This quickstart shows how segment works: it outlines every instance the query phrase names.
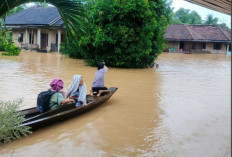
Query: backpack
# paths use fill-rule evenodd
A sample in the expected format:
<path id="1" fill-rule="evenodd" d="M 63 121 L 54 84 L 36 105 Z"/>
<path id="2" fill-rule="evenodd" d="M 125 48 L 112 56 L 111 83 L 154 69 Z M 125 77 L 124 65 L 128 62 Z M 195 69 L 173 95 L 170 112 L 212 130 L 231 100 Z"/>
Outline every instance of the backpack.
<path id="1" fill-rule="evenodd" d="M 38 108 L 39 112 L 43 113 L 41 112 L 45 112 L 49 110 L 49 105 L 51 96 L 55 93 L 56 93 L 56 92 L 49 90 L 48 91 L 44 91 L 40 93 L 39 94 L 37 98 L 37 110 Z"/>

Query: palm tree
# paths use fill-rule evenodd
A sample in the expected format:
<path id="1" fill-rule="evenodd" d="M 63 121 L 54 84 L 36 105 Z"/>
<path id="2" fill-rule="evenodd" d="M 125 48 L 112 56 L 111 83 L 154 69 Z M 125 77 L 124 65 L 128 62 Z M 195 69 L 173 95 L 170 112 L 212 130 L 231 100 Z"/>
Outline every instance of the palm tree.
<path id="1" fill-rule="evenodd" d="M 208 14 L 210 15 L 207 15 L 206 22 L 205 20 L 204 24 L 216 25 L 218 21 L 218 18 L 214 18 L 212 14 Z"/>
<path id="2" fill-rule="evenodd" d="M 65 25 L 66 29 L 66 33 L 67 37 L 66 39 L 70 39 L 69 37 L 77 39 L 81 36 L 81 34 L 85 32 L 84 28 L 85 22 L 85 12 L 83 8 L 83 5 L 82 0 L 4 0 L 0 5 L 0 18 L 5 18 L 7 12 L 16 7 L 22 4 L 28 3 L 31 2 L 43 2 L 54 5 L 58 10 Z"/>

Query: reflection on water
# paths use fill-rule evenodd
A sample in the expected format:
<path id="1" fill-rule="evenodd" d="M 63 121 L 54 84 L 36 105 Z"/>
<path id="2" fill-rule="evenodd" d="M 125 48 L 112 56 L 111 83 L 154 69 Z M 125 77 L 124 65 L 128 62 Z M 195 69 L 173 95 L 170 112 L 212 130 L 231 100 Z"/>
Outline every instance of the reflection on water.
<path id="1" fill-rule="evenodd" d="M 27 137 L 2 146 L 0 146 L 0 157 L 11 156 L 14 149 L 13 156 L 22 157 L 32 156 L 39 157 L 42 153 L 44 157 L 61 156 L 100 156 L 150 156 L 165 157 L 169 156 L 182 157 L 211 156 L 209 157 L 229 157 L 231 152 L 231 125 L 231 109 L 230 105 L 231 99 L 231 57 L 223 55 L 216 55 L 208 54 L 204 55 L 174 54 L 163 53 L 158 60 L 160 69 L 124 69 L 110 68 L 105 79 L 105 86 L 117 86 L 119 89 L 108 102 L 97 108 L 87 113 L 69 120 L 36 131 L 31 135 Z M 22 52 L 20 56 L 16 57 L 12 57 L 0 56 L 0 100 L 10 100 L 13 98 L 25 98 L 21 108 L 26 108 L 34 106 L 36 102 L 36 98 L 38 93 L 49 88 L 49 84 L 53 78 L 62 78 L 67 88 L 74 74 L 79 74 L 83 75 L 88 92 L 91 86 L 96 68 L 86 66 L 85 62 L 81 60 L 70 59 L 55 53 Z"/>

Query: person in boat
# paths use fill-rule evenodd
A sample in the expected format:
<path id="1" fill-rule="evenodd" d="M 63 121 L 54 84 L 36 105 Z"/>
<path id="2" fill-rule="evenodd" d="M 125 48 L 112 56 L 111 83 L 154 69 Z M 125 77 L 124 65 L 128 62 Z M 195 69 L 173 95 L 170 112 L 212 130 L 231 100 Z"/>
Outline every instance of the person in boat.
<path id="1" fill-rule="evenodd" d="M 83 77 L 80 75 L 74 75 L 73 78 L 72 82 L 69 86 L 67 92 L 67 98 L 75 100 L 76 104 L 76 107 L 81 106 L 85 106 L 87 105 L 86 100 L 86 85 L 83 80 Z"/>
<path id="2" fill-rule="evenodd" d="M 62 80 L 60 79 L 54 79 L 50 84 L 51 88 L 51 92 L 52 91 L 56 92 L 51 96 L 49 104 L 49 109 L 52 110 L 60 106 L 61 105 L 69 103 L 74 103 L 76 102 L 72 99 L 65 99 L 64 94 L 66 94 L 62 91 L 63 87 L 63 83 L 64 84 Z"/>
<path id="3" fill-rule="evenodd" d="M 104 86 L 104 82 L 105 74 L 108 70 L 108 69 L 104 62 L 99 62 L 98 65 L 98 69 L 95 73 L 95 76 L 94 81 L 92 85 L 92 89 L 90 91 L 90 95 L 93 96 L 95 94 L 97 94 L 97 96 L 102 96 L 100 95 L 108 93 L 111 91 L 106 87 Z"/>

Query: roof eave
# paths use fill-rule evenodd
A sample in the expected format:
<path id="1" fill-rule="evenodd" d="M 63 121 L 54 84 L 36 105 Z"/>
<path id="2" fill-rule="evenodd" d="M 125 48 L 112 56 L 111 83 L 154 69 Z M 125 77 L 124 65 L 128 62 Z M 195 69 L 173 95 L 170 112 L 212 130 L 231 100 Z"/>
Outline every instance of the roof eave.
<path id="1" fill-rule="evenodd" d="M 166 38 L 167 41 L 182 41 L 195 42 L 216 42 L 225 43 L 229 43 L 232 41 L 230 40 L 195 40 L 181 39 L 168 39 Z"/>
<path id="2" fill-rule="evenodd" d="M 8 28 L 45 28 L 45 27 L 49 28 L 53 28 L 56 27 L 54 28 L 60 27 L 58 28 L 63 28 L 63 26 L 61 25 L 57 25 L 53 26 L 45 25 L 32 24 L 22 25 L 9 25 L 9 24 L 5 26 Z"/>

